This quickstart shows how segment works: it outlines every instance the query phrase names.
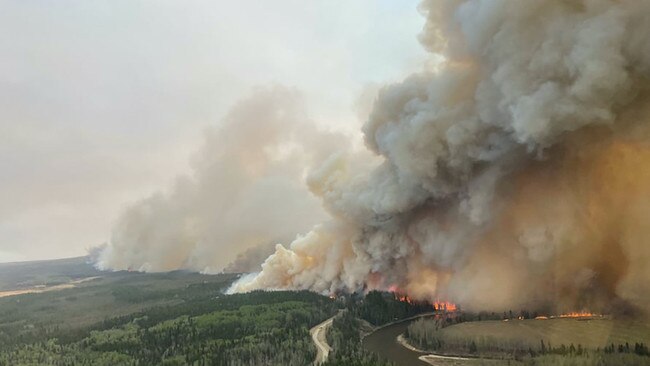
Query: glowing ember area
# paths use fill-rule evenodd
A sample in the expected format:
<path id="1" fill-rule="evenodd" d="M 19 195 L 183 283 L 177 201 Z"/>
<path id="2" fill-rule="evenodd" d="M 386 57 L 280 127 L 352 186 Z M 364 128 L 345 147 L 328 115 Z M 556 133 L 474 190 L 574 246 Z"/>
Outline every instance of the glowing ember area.
<path id="1" fill-rule="evenodd" d="M 604 315 L 587 312 L 569 312 L 571 313 L 562 314 L 554 317 L 557 318 L 573 318 L 594 317 L 604 317 L 602 316 Z"/>
<path id="2" fill-rule="evenodd" d="M 556 318 L 602 318 L 606 315 L 583 311 L 581 312 L 572 312 L 558 315 L 544 316 L 539 316 L 535 317 L 535 320 L 558 319 Z"/>

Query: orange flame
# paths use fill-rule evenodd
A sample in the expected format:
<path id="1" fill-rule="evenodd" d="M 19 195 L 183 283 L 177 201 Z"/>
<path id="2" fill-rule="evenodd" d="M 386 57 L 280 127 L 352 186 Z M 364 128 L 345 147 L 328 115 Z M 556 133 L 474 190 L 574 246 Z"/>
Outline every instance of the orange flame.
<path id="1" fill-rule="evenodd" d="M 454 312 L 458 310 L 457 305 L 453 303 L 446 301 L 436 301 L 432 303 L 438 311 Z"/>
<path id="2" fill-rule="evenodd" d="M 573 318 L 592 317 L 602 317 L 602 315 L 588 312 L 569 312 L 571 313 L 562 314 L 555 317 L 560 318 Z"/>
<path id="3" fill-rule="evenodd" d="M 535 317 L 536 320 L 542 320 L 560 318 L 602 318 L 605 316 L 602 314 L 593 313 L 585 311 L 580 311 L 582 312 L 571 312 L 563 314 L 557 315 L 553 315 L 547 316 L 543 315 Z"/>
<path id="4" fill-rule="evenodd" d="M 405 302 L 411 304 L 413 303 L 413 300 L 407 295 L 402 295 L 394 292 L 395 297 L 398 301 L 403 302 Z"/>
<path id="5" fill-rule="evenodd" d="M 438 311 L 451 312 L 455 312 L 459 310 L 457 305 L 451 302 L 447 301 L 442 301 L 436 300 L 431 302 L 431 305 Z M 402 293 L 398 291 L 396 286 L 391 286 L 389 289 L 393 294 L 398 301 L 413 304 L 414 300 L 407 295 Z"/>

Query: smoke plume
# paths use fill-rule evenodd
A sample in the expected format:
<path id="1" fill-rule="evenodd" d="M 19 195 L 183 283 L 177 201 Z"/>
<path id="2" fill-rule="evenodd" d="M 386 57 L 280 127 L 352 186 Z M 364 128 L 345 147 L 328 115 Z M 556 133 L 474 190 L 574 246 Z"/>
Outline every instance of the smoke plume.
<path id="1" fill-rule="evenodd" d="M 162 271 L 182 268 L 209 272 L 220 271 L 236 258 L 238 254 L 248 250 L 251 255 L 268 243 L 292 241 L 297 233 L 306 231 L 314 224 L 324 219 L 324 213 L 317 200 L 303 185 L 305 170 L 315 161 L 321 161 L 342 139 L 335 134 L 318 131 L 308 120 L 298 92 L 277 86 L 258 90 L 250 97 L 237 104 L 217 128 L 207 131 L 204 145 L 193 161 L 193 175 L 179 177 L 170 192 L 160 192 L 129 207 L 117 221 L 109 245 L 102 251 L 97 262 L 98 267 L 108 269 L 128 269 L 144 271 Z M 246 258 L 239 258 L 230 269 L 239 269 Z"/>
<path id="2" fill-rule="evenodd" d="M 534 0 L 424 0 L 420 5 L 427 22 L 420 37 L 424 48 L 446 59 L 438 70 L 416 73 L 400 83 L 381 90 L 363 130 L 368 149 L 379 157 L 379 163 L 361 164 L 342 155 L 331 156 L 306 179 L 310 190 L 321 199 L 330 217 L 286 246 L 278 245 L 256 276 L 245 278 L 233 286 L 232 291 L 307 288 L 322 292 L 355 291 L 371 288 L 386 289 L 396 286 L 414 297 L 451 299 L 471 308 L 496 309 L 549 305 L 560 311 L 585 309 L 610 311 L 621 302 L 647 310 L 650 297 L 650 168 L 650 135 L 647 90 L 650 73 L 650 3 L 644 0 Z"/>

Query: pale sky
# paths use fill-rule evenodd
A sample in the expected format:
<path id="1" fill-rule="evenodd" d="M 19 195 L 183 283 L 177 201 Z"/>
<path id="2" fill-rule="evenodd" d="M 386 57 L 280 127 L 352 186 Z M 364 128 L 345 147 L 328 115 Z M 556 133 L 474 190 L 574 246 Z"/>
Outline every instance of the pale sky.
<path id="1" fill-rule="evenodd" d="M 369 86 L 393 82 L 422 67 L 427 57 L 416 39 L 424 21 L 418 13 L 416 0 L 256 0 L 166 1 L 156 0 L 64 1 L 0 0 L 0 257 L 0 262 L 85 255 L 87 248 L 107 241 L 114 221 L 126 205 L 167 186 L 174 177 L 188 170 L 190 157 L 200 144 L 205 127 L 216 125 L 230 106 L 257 86 L 278 83 L 303 91 L 311 118 L 321 126 L 352 131 L 359 127 L 355 103 Z"/>

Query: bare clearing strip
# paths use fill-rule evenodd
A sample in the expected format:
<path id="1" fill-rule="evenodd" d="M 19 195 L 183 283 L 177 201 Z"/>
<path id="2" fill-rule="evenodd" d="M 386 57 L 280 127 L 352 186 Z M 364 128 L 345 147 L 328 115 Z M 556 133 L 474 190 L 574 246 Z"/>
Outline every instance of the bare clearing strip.
<path id="1" fill-rule="evenodd" d="M 32 293 L 40 293 L 54 291 L 62 290 L 72 288 L 81 283 L 93 280 L 100 277 L 96 276 L 94 277 L 89 277 L 77 280 L 71 281 L 67 283 L 53 286 L 38 286 L 25 289 L 12 290 L 4 291 L 0 291 L 0 298 Z"/>

